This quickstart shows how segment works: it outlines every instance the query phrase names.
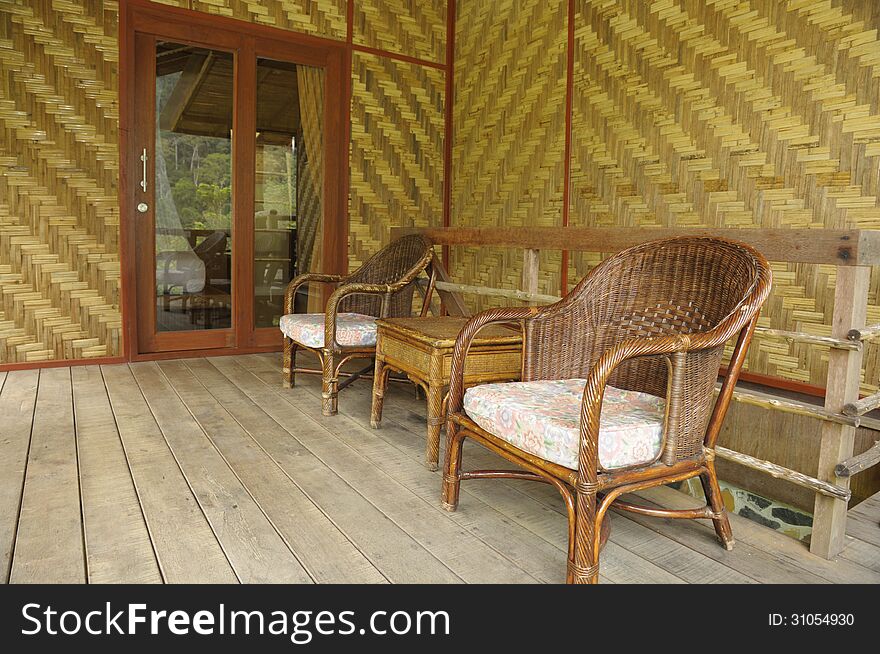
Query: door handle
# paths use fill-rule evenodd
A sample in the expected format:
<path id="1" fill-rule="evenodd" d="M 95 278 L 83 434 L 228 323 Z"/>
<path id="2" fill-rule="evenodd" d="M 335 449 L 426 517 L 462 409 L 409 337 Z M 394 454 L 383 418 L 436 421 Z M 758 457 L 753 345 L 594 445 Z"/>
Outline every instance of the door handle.
<path id="1" fill-rule="evenodd" d="M 143 192 L 147 191 L 147 149 L 143 147 L 142 155 L 139 157 L 143 165 L 142 168 L 142 179 L 140 183 Z"/>

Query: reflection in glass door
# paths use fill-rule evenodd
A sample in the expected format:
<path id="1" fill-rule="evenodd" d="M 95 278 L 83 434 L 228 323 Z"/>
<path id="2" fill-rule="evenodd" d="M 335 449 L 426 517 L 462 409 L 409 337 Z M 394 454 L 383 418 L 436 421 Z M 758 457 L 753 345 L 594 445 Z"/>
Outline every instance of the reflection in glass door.
<path id="1" fill-rule="evenodd" d="M 323 177 L 323 143 L 322 124 L 324 71 L 319 68 L 258 57 L 256 81 L 256 116 L 254 250 L 254 326 L 258 328 L 277 327 L 284 310 L 284 293 L 288 282 L 299 273 L 320 270 L 321 225 Z M 309 287 L 303 286 L 295 303 L 301 311 L 307 310 Z"/>
<path id="2" fill-rule="evenodd" d="M 155 46 L 155 123 L 154 204 L 155 228 L 156 332 L 172 332 L 230 328 L 232 323 L 232 177 L 233 57 L 231 53 L 161 41 Z"/>

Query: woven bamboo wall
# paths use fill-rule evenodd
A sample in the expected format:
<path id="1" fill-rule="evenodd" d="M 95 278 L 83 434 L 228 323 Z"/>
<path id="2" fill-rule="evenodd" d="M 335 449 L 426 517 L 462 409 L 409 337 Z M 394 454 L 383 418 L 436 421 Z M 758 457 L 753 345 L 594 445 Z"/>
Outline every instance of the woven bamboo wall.
<path id="1" fill-rule="evenodd" d="M 561 226 L 564 182 L 567 8 L 565 0 L 501 0 L 496 2 L 463 0 L 457 4 L 455 46 L 451 226 Z M 451 272 L 458 281 L 498 287 L 519 288 L 521 275 L 521 253 L 496 249 L 475 249 L 455 248 L 452 253 Z M 540 292 L 559 293 L 561 255 L 558 251 L 541 254 Z M 493 305 L 491 299 L 473 300 L 475 309 Z"/>
<path id="2" fill-rule="evenodd" d="M 118 232 L 119 214 L 117 196 L 118 163 L 117 140 L 117 3 L 112 1 L 6 0 L 0 4 L 0 363 L 46 360 L 56 358 L 85 358 L 119 354 L 120 347 Z"/>
<path id="3" fill-rule="evenodd" d="M 445 73 L 438 69 L 356 52 L 353 59 L 352 71 L 351 148 L 350 152 L 349 265 L 352 270 L 388 241 L 391 226 L 442 226 L 443 153 Z"/>
<path id="4" fill-rule="evenodd" d="M 446 10 L 446 0 L 357 0 L 354 5 L 353 28 L 353 43 L 389 52 L 407 55 L 418 59 L 440 63 L 445 61 L 447 23 Z"/>
<path id="5" fill-rule="evenodd" d="M 571 225 L 845 228 L 880 228 L 880 43 L 877 39 L 878 13 L 869 3 L 761 0 L 738 2 L 613 0 L 577 2 L 572 132 Z M 775 264 L 775 291 L 763 314 L 762 325 L 829 335 L 835 270 L 830 267 Z M 827 348 L 757 338 L 750 351 L 749 370 L 821 386 L 825 385 Z M 871 345 L 866 354 L 865 391 L 875 390 L 880 379 L 880 348 Z M 868 322 L 880 322 L 880 275 L 873 275 Z M 596 260 L 572 256 L 571 279 L 580 278 Z"/>
<path id="6" fill-rule="evenodd" d="M 346 14 L 347 0 L 152 0 L 162 3 L 241 20 L 341 40 L 346 38 Z"/>

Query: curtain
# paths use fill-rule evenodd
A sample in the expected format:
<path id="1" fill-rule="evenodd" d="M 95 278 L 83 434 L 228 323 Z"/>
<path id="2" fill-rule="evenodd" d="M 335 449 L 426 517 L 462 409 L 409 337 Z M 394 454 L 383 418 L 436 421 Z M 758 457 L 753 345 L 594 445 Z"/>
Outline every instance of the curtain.
<path id="1" fill-rule="evenodd" d="M 315 272 L 321 269 L 323 188 L 324 180 L 323 133 L 323 114 L 324 98 L 322 69 L 308 66 L 297 66 L 297 79 L 303 147 L 298 147 L 297 202 L 297 255 L 299 272 Z M 313 310 L 311 298 L 309 310 Z"/>

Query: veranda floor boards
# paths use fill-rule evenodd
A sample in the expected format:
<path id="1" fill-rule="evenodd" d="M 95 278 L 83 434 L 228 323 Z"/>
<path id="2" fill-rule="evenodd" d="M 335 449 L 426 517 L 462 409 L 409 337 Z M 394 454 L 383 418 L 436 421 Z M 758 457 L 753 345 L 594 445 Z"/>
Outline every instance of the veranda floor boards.
<path id="1" fill-rule="evenodd" d="M 321 416 L 319 377 L 300 375 L 296 389 L 281 389 L 277 354 L 35 371 L 0 372 L 0 560 L 2 579 L 14 581 L 191 582 L 559 582 L 564 578 L 566 527 L 562 504 L 554 488 L 518 480 L 465 482 L 459 510 L 449 514 L 439 507 L 440 473 L 424 469 L 424 400 L 415 399 L 410 386 L 391 385 L 381 430 L 369 428 L 370 382 L 361 380 L 342 392 L 338 417 Z M 846 550 L 833 562 L 814 557 L 801 543 L 736 516 L 731 517 L 737 544 L 731 553 L 718 546 L 709 522 L 660 520 L 631 514 L 612 514 L 612 536 L 602 556 L 601 580 L 606 583 L 779 583 L 880 582 L 880 499 L 874 498 L 853 510 Z M 640 492 L 637 501 L 683 507 L 696 501 L 669 488 Z M 470 443 L 465 450 L 465 465 L 496 467 L 503 465 L 492 453 Z"/>

